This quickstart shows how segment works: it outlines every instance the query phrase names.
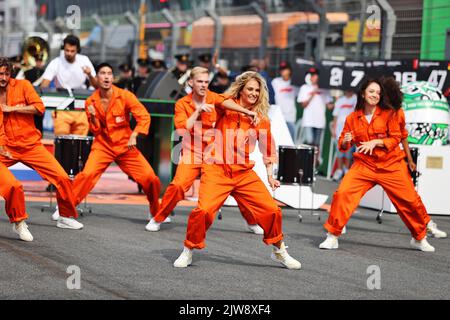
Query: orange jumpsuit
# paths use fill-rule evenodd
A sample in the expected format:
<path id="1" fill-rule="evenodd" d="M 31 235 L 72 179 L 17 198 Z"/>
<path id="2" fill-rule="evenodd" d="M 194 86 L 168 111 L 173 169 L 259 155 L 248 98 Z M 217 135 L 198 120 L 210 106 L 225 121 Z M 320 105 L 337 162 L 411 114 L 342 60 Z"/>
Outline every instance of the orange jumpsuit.
<path id="1" fill-rule="evenodd" d="M 14 112 L 9 113 L 4 113 L 4 117 L 3 121 L 6 138 L 6 145 L 13 158 L 13 160 L 0 155 L 0 161 L 8 167 L 13 165 L 19 161 L 35 170 L 46 180 L 55 186 L 57 190 L 56 194 L 60 215 L 64 217 L 77 217 L 78 215 L 75 206 L 75 201 L 72 189 L 72 183 L 68 175 L 59 163 L 49 151 L 45 148 L 41 142 L 42 135 L 36 128 L 34 122 L 34 115 Z M 7 105 L 14 106 L 21 104 L 28 106 L 34 106 L 38 111 L 41 116 L 45 113 L 45 107 L 40 98 L 28 80 L 22 80 L 10 79 L 7 88 Z"/>
<path id="2" fill-rule="evenodd" d="M 361 142 L 376 139 L 382 139 L 385 146 L 382 148 L 378 147 L 374 148 L 372 155 L 354 152 L 354 163 L 343 179 L 333 197 L 329 218 L 323 226 L 332 234 L 339 236 L 364 194 L 378 183 L 385 191 L 396 208 L 400 217 L 416 240 L 422 240 L 426 235 L 426 225 L 423 215 L 417 211 L 421 201 L 414 188 L 413 182 L 408 173 L 403 151 L 399 147 L 401 132 L 398 119 L 394 111 L 377 108 L 369 125 L 362 110 L 357 110 L 348 116 L 338 144 L 340 151 L 346 151 L 342 147 L 344 136 L 347 132 L 352 132 L 354 138 L 352 142 L 358 146 Z"/>
<path id="3" fill-rule="evenodd" d="M 201 126 L 195 125 L 189 132 L 186 128 L 186 123 L 188 119 L 194 112 L 196 108 L 191 94 L 179 99 L 175 105 L 174 125 L 177 130 L 179 135 L 183 137 L 182 148 L 182 155 L 176 171 L 175 177 L 169 185 L 162 199 L 159 212 L 153 219 L 157 222 L 161 222 L 165 220 L 176 206 L 178 202 L 184 199 L 184 195 L 189 189 L 200 174 L 203 160 L 203 151 L 212 141 L 207 132 L 215 127 L 217 119 L 217 113 L 215 109 L 210 112 L 201 112 L 200 119 L 197 124 L 201 122 Z M 225 97 L 208 90 L 206 96 L 205 103 L 213 105 L 217 108 L 221 108 Z M 249 225 L 255 225 L 257 222 L 249 210 L 245 209 L 243 205 L 238 202 L 238 205 L 244 218 Z M 202 140 L 197 143 L 196 138 Z"/>
<path id="4" fill-rule="evenodd" d="M 81 111 L 55 111 L 52 115 L 54 123 L 54 132 L 55 136 L 69 135 L 71 134 L 85 136 L 89 133 L 89 125 L 87 117 L 85 112 Z"/>
<path id="5" fill-rule="evenodd" d="M 192 211 L 189 217 L 186 237 L 184 245 L 191 249 L 201 249 L 205 247 L 206 232 L 213 223 L 216 213 L 230 194 L 239 202 L 253 213 L 257 223 L 264 231 L 263 241 L 267 244 L 274 244 L 283 239 L 282 228 L 282 217 L 281 210 L 273 199 L 264 184 L 253 169 L 254 164 L 249 159 L 249 155 L 254 149 L 257 141 L 262 154 L 265 164 L 276 162 L 276 154 L 275 145 L 272 139 L 269 119 L 264 119 L 256 126 L 252 125 L 249 118 L 236 112 L 225 110 L 225 116 L 220 119 L 217 127 L 222 134 L 214 143 L 216 151 L 211 159 L 205 159 L 205 163 L 202 167 L 198 207 Z M 240 132 L 236 135 L 232 134 L 238 131 Z"/>
<path id="6" fill-rule="evenodd" d="M 26 214 L 24 193 L 22 185 L 16 180 L 14 176 L 3 163 L 0 162 L 0 196 L 5 199 L 5 210 L 8 216 L 11 223 L 15 223 L 19 222 L 28 218 L 28 215 Z M 4 133 L 3 122 L 3 114 L 0 109 L 0 146 L 5 146 L 6 142 L 6 138 Z"/>
<path id="7" fill-rule="evenodd" d="M 409 133 L 406 129 L 406 122 L 405 115 L 403 109 L 400 108 L 397 112 L 397 115 L 401 132 L 401 141 L 402 141 L 408 138 Z M 426 225 L 430 222 L 431 218 L 428 214 L 426 209 L 419 195 L 418 195 L 420 202 L 419 206 L 418 207 L 418 212 L 419 212 L 423 215 L 424 219 Z"/>
<path id="8" fill-rule="evenodd" d="M 99 89 L 95 91 L 85 102 L 87 115 L 89 120 L 90 128 L 95 137 L 88 159 L 83 170 L 74 179 L 74 191 L 77 205 L 85 198 L 93 188 L 102 174 L 112 162 L 116 162 L 122 170 L 142 187 L 150 204 L 150 211 L 154 216 L 159 208 L 159 196 L 161 188 L 160 180 L 155 174 L 152 168 L 140 151 L 135 148 L 130 150 L 128 144 L 132 131 L 130 127 L 130 112 L 137 121 L 134 131 L 142 135 L 148 135 L 151 119 L 149 114 L 145 108 L 131 92 L 113 86 L 112 98 L 106 112 L 101 105 Z M 96 126 L 91 122 L 88 110 L 89 104 L 95 107 Z"/>

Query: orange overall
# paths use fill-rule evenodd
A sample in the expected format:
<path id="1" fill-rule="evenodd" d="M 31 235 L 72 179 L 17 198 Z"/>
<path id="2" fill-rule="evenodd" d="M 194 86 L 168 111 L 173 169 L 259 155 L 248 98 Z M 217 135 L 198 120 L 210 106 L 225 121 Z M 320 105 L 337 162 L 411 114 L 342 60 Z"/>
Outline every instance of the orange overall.
<path id="1" fill-rule="evenodd" d="M 57 201 L 61 217 L 77 217 L 78 215 L 75 206 L 75 201 L 72 189 L 72 183 L 69 177 L 62 167 L 50 152 L 45 148 L 41 142 L 42 135 L 36 128 L 34 122 L 34 115 L 14 112 L 4 113 L 4 118 L 3 122 L 6 138 L 6 145 L 13 158 L 12 160 L 0 155 L 0 161 L 8 167 L 13 165 L 19 161 L 35 170 L 46 180 L 55 186 L 57 190 Z M 35 107 L 38 111 L 40 115 L 44 114 L 45 108 L 40 98 L 29 81 L 10 79 L 7 88 L 7 105 L 14 106 L 21 104 Z"/>
<path id="2" fill-rule="evenodd" d="M 338 147 L 342 151 L 346 151 L 342 147 L 344 135 L 351 131 L 354 137 L 352 143 L 358 145 L 362 142 L 377 139 L 383 139 L 384 147 L 377 147 L 373 149 L 372 155 L 354 152 L 354 163 L 343 179 L 333 197 L 329 218 L 323 227 L 338 237 L 365 193 L 378 183 L 383 188 L 396 208 L 400 217 L 416 240 L 422 240 L 426 234 L 426 225 L 423 215 L 417 211 L 421 203 L 407 170 L 407 165 L 404 159 L 404 153 L 399 147 L 401 132 L 398 119 L 394 111 L 377 108 L 369 125 L 362 110 L 355 111 L 347 117 L 344 128 L 339 139 Z"/>
<path id="3" fill-rule="evenodd" d="M 19 222 L 28 218 L 28 215 L 26 213 L 24 193 L 22 185 L 16 180 L 14 176 L 3 163 L 0 162 L 0 196 L 5 199 L 5 211 L 8 216 L 11 223 L 15 223 Z M 3 122 L 3 114 L 0 109 L 0 146 L 3 146 L 5 150 L 6 138 L 4 133 Z"/>
<path id="4" fill-rule="evenodd" d="M 404 110 L 400 108 L 397 112 L 397 115 L 401 132 L 401 141 L 402 141 L 408 138 L 409 133 L 406 129 L 406 122 Z M 417 209 L 423 216 L 424 218 L 425 224 L 427 224 L 430 222 L 431 218 L 428 214 L 426 209 L 419 195 L 418 195 L 420 203 Z"/>
<path id="5" fill-rule="evenodd" d="M 186 237 L 184 245 L 191 249 L 201 249 L 205 247 L 206 232 L 213 223 L 217 211 L 230 194 L 240 203 L 251 211 L 255 218 L 257 223 L 264 231 L 263 241 L 267 244 L 274 244 L 283 239 L 282 228 L 282 215 L 281 210 L 271 196 L 266 187 L 253 169 L 254 164 L 249 159 L 249 155 L 254 149 L 257 141 L 262 154 L 265 164 L 276 162 L 276 153 L 270 130 L 270 123 L 269 119 L 264 119 L 256 126 L 252 125 L 249 118 L 238 113 L 227 110 L 225 116 L 221 118 L 217 126 L 222 133 L 221 139 L 215 139 L 216 154 L 210 159 L 205 159 L 205 163 L 202 167 L 198 207 L 192 211 L 189 217 Z"/>
<path id="6" fill-rule="evenodd" d="M 128 144 L 132 131 L 130 127 L 130 112 L 137 121 L 134 131 L 139 134 L 144 135 L 148 134 L 151 119 L 149 114 L 145 108 L 131 92 L 113 86 L 113 92 L 109 106 L 105 112 L 101 104 L 99 90 L 95 91 L 85 102 L 86 110 L 91 130 L 95 137 L 88 159 L 84 168 L 74 179 L 74 191 L 77 205 L 85 198 L 94 187 L 102 174 L 112 162 L 116 162 L 123 171 L 134 179 L 142 188 L 145 193 L 150 204 L 150 211 L 154 216 L 159 208 L 159 197 L 161 186 L 160 181 L 149 164 L 140 151 L 135 148 L 129 149 Z M 88 105 L 92 105 L 95 109 L 96 125 L 91 122 L 88 110 Z"/>
<path id="7" fill-rule="evenodd" d="M 179 135 L 183 137 L 182 148 L 182 155 L 176 171 L 175 177 L 169 185 L 162 199 L 159 212 L 153 219 L 157 222 L 162 222 L 167 218 L 178 202 L 184 199 L 184 195 L 189 189 L 200 174 L 203 160 L 203 151 L 210 142 L 207 131 L 214 128 L 217 120 L 217 113 L 215 109 L 210 112 L 202 112 L 200 116 L 201 120 L 196 123 L 202 126 L 195 125 L 189 132 L 186 128 L 186 123 L 188 119 L 195 111 L 195 107 L 191 93 L 177 101 L 175 108 L 174 125 L 177 130 Z M 220 95 L 208 90 L 206 96 L 206 104 L 214 105 L 216 109 L 222 108 L 222 104 L 225 99 L 224 96 Z M 246 210 L 242 204 L 238 202 L 238 205 L 244 218 L 249 225 L 255 225 L 256 221 L 250 211 Z M 196 143 L 195 138 L 201 139 L 200 143 Z"/>

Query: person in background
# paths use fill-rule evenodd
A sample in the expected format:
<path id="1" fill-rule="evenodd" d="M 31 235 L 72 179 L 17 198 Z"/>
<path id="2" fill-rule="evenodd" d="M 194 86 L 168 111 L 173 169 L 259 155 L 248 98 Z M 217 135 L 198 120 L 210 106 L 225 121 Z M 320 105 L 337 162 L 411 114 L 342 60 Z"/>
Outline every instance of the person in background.
<path id="1" fill-rule="evenodd" d="M 25 79 L 31 82 L 33 86 L 37 86 L 41 83 L 43 79 L 43 75 L 45 71 L 45 67 L 43 59 L 43 54 L 39 54 L 35 56 L 35 60 L 36 64 L 33 68 L 28 70 L 24 72 L 24 75 Z M 43 121 L 44 115 L 35 115 L 34 118 L 36 127 L 42 134 L 43 130 Z"/>
<path id="2" fill-rule="evenodd" d="M 172 68 L 170 70 L 174 75 L 177 80 L 179 80 L 188 72 L 189 66 L 189 54 L 178 54 L 174 56 L 176 60 L 176 65 Z"/>
<path id="3" fill-rule="evenodd" d="M 274 90 L 275 96 L 275 104 L 279 106 L 282 112 L 290 133 L 292 138 L 295 144 L 295 125 L 297 113 L 296 106 L 296 99 L 298 92 L 299 88 L 291 84 L 291 80 L 292 70 L 289 64 L 285 62 L 281 62 L 279 68 L 279 72 L 280 76 L 272 80 L 272 86 Z"/>
<path id="4" fill-rule="evenodd" d="M 357 96 L 354 92 L 350 90 L 346 90 L 343 95 L 336 100 L 333 111 L 333 120 L 331 124 L 331 132 L 332 138 L 336 140 L 336 143 L 340 135 L 344 126 L 347 116 L 353 112 L 356 105 L 357 100 Z M 338 166 L 333 176 L 333 180 L 339 181 L 348 170 L 350 167 L 352 157 L 353 149 L 351 148 L 342 153 L 337 146 L 337 162 Z"/>
<path id="5" fill-rule="evenodd" d="M 115 85 L 120 88 L 123 89 L 133 92 L 134 92 L 133 83 L 133 70 L 129 64 L 128 63 L 124 63 L 118 66 L 120 73 L 119 78 Z"/>
<path id="6" fill-rule="evenodd" d="M 97 84 L 95 77 L 95 70 L 90 60 L 87 56 L 80 54 L 80 42 L 79 38 L 73 35 L 68 35 L 63 41 L 63 50 L 60 55 L 49 63 L 43 75 L 43 79 L 40 85 L 41 88 L 47 88 L 54 79 L 55 87 L 67 89 L 70 93 L 72 89 L 86 89 L 90 86 L 95 88 Z M 72 134 L 86 136 L 89 130 L 89 124 L 85 113 L 81 111 L 58 111 L 53 113 L 54 125 L 54 132 L 56 136 L 67 135 Z"/>
<path id="7" fill-rule="evenodd" d="M 145 85 L 147 79 L 150 74 L 151 70 L 150 69 L 150 60 L 146 58 L 139 58 L 137 61 L 137 72 L 133 80 L 133 93 L 137 94 L 138 91 L 141 86 Z"/>
<path id="8" fill-rule="evenodd" d="M 38 86 L 41 82 L 43 78 L 41 78 L 45 71 L 45 67 L 43 59 L 43 54 L 39 54 L 35 56 L 35 59 L 36 65 L 32 68 L 24 72 L 24 76 L 26 80 L 30 81 L 33 85 L 34 86 Z"/>
<path id="9" fill-rule="evenodd" d="M 319 83 L 319 73 L 317 69 L 311 68 L 308 72 L 310 79 L 310 84 L 307 83 L 301 86 L 299 92 L 297 100 L 301 105 L 303 109 L 302 125 L 305 136 L 304 143 L 315 146 L 318 150 L 316 165 L 320 165 L 322 161 L 320 147 L 322 135 L 326 124 L 326 108 L 332 109 L 332 99 L 327 90 L 320 89 L 318 85 Z"/>

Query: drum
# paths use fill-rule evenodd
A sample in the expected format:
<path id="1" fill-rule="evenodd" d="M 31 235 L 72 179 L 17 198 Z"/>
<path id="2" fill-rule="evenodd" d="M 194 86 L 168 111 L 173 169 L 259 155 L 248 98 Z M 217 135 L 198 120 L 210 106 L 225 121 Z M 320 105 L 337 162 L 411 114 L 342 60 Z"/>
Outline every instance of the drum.
<path id="1" fill-rule="evenodd" d="M 315 150 L 314 146 L 304 145 L 298 146 L 279 146 L 279 162 L 277 178 L 282 184 L 294 184 L 311 185 L 314 180 L 314 168 Z"/>
<path id="2" fill-rule="evenodd" d="M 416 147 L 412 147 L 410 146 L 409 148 L 413 161 L 416 165 L 417 166 L 419 151 L 420 150 Z M 408 168 L 408 169 L 410 173 L 413 180 L 414 185 L 417 186 L 417 180 L 419 176 L 419 174 L 417 170 L 413 172 Z M 405 161 L 407 161 L 407 159 L 405 156 Z"/>
<path id="3" fill-rule="evenodd" d="M 85 136 L 69 135 L 64 136 L 59 136 L 55 138 L 55 157 L 65 170 L 69 176 L 73 177 L 77 174 L 82 171 L 89 155 L 93 141 L 93 137 Z"/>

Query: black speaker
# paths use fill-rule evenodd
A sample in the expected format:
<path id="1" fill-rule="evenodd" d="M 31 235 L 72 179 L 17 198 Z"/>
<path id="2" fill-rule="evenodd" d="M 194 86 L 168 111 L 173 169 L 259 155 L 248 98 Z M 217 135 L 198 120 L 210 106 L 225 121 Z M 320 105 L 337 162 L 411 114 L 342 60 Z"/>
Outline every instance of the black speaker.
<path id="1" fill-rule="evenodd" d="M 171 100 L 175 101 L 181 98 L 186 94 L 183 87 L 178 83 L 178 81 L 172 72 L 162 71 L 158 72 L 152 72 L 149 76 L 144 83 L 142 83 L 137 92 L 137 96 L 140 98 L 147 98 L 161 100 Z"/>

